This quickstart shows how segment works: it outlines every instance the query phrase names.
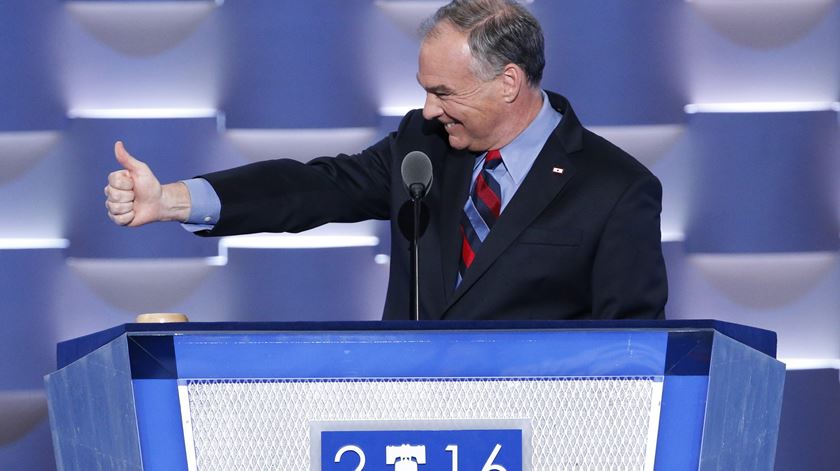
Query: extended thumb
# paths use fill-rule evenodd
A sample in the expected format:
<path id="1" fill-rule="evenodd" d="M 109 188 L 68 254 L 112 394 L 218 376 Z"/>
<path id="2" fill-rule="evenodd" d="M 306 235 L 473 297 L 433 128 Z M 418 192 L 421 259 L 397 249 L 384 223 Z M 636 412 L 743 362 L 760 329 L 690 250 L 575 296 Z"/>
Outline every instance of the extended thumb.
<path id="1" fill-rule="evenodd" d="M 126 149 L 122 141 L 116 141 L 114 149 L 116 159 L 124 168 L 130 171 L 135 170 L 139 167 L 142 163 L 131 155 Z"/>

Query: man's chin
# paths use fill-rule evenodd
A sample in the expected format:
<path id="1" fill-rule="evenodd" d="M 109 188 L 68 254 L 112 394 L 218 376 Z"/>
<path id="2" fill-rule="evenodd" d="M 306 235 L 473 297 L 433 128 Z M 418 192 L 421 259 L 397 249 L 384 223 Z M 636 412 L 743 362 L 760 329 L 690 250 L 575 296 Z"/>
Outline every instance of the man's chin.
<path id="1" fill-rule="evenodd" d="M 454 136 L 450 135 L 449 136 L 448 140 L 451 147 L 458 150 L 463 150 L 468 148 L 469 143 L 464 140 Z"/>

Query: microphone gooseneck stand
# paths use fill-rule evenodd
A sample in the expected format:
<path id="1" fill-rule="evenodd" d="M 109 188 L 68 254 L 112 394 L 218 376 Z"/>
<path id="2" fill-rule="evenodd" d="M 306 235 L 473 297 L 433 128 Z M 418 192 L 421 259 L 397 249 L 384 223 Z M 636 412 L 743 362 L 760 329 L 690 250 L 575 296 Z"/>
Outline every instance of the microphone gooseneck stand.
<path id="1" fill-rule="evenodd" d="M 410 270 L 411 274 L 410 297 L 410 308 L 411 320 L 419 321 L 419 249 L 418 245 L 420 234 L 420 222 L 421 200 L 425 191 L 424 185 L 417 183 L 411 185 L 410 190 L 413 216 L 412 235 L 409 246 L 410 254 Z"/>
<path id="2" fill-rule="evenodd" d="M 427 155 L 420 151 L 411 151 L 405 157 L 401 165 L 401 173 L 404 186 L 411 201 L 412 216 L 405 214 L 405 219 L 413 222 L 403 224 L 402 208 L 400 212 L 399 223 L 403 235 L 409 240 L 410 262 L 410 304 L 409 311 L 411 320 L 419 321 L 420 317 L 419 286 L 419 251 L 418 242 L 424 230 L 421 226 L 423 213 L 422 208 L 422 200 L 429 191 L 433 178 L 433 170 L 431 161 Z M 410 231 L 403 226 L 411 225 Z"/>

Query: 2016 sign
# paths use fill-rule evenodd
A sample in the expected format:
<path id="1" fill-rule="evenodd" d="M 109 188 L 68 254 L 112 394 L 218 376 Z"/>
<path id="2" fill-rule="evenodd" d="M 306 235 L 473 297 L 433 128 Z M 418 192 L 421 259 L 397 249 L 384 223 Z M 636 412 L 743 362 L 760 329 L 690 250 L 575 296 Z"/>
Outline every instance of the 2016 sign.
<path id="1" fill-rule="evenodd" d="M 450 471 L 522 471 L 522 430 L 491 429 L 487 430 L 404 430 L 370 431 L 321 431 L 321 470 L 326 471 Z"/>

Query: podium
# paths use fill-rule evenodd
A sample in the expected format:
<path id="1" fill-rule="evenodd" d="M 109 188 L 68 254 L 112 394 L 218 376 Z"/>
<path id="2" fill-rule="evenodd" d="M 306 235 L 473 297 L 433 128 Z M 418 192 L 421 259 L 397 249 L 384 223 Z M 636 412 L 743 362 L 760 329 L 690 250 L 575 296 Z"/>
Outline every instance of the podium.
<path id="1" fill-rule="evenodd" d="M 776 337 L 773 332 L 717 321 L 584 321 L 578 322 L 417 322 L 128 324 L 58 344 L 58 370 L 45 377 L 56 462 L 60 470 L 406 470 L 546 471 L 586 469 L 727 470 L 772 470 L 780 416 L 785 367 L 775 359 Z"/>

